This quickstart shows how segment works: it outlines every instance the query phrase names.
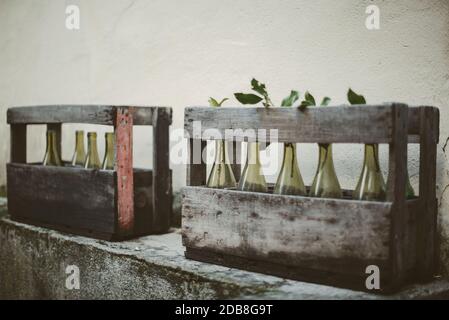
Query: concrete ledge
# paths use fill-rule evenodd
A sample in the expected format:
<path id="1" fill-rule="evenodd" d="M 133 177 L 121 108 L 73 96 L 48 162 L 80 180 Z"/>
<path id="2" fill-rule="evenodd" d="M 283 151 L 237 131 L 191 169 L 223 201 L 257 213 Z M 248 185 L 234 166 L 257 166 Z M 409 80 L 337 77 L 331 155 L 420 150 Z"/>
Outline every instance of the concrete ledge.
<path id="1" fill-rule="evenodd" d="M 390 296 L 383 296 L 294 281 L 188 260 L 184 258 L 179 230 L 160 236 L 150 236 L 131 241 L 114 243 L 63 234 L 55 231 L 14 222 L 4 216 L 0 221 L 0 298 L 5 299 L 232 299 L 237 298 L 250 299 L 394 299 L 449 298 L 449 281 L 441 279 L 425 285 L 411 287 L 398 294 Z M 80 271 L 80 290 L 67 290 L 65 284 L 67 275 L 65 271 L 68 265 L 77 265 Z"/>

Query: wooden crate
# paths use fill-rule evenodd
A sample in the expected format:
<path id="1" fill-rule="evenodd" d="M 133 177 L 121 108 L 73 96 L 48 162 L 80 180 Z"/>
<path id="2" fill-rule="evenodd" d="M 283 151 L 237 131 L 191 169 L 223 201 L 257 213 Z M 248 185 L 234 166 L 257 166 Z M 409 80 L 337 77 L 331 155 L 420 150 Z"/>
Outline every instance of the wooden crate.
<path id="1" fill-rule="evenodd" d="M 93 106 L 60 105 L 62 106 L 47 106 L 10 108 L 7 113 L 7 121 L 11 127 L 11 162 L 7 164 L 8 210 L 13 220 L 52 228 L 63 231 L 108 240 L 121 240 L 142 235 L 166 232 L 169 228 L 172 208 L 172 197 L 171 172 L 169 168 L 169 126 L 172 120 L 172 109 L 162 107 Z M 116 169 L 108 171 L 69 167 L 56 167 L 27 163 L 26 154 L 27 143 L 26 139 L 27 125 L 46 124 L 48 129 L 56 130 L 59 152 L 61 148 L 61 128 L 63 123 L 84 123 L 113 126 L 116 139 Z M 153 170 L 133 168 L 133 146 L 132 135 L 134 125 L 145 125 L 153 127 Z"/>
<path id="2" fill-rule="evenodd" d="M 375 265 L 380 269 L 381 292 L 396 290 L 405 283 L 430 279 L 435 271 L 436 247 L 435 243 L 437 206 L 435 191 L 436 149 L 439 133 L 439 111 L 433 107 L 409 107 L 403 104 L 393 103 L 384 105 L 362 106 L 311 107 L 303 111 L 293 108 L 254 108 L 250 107 L 224 108 L 195 107 L 185 109 L 185 129 L 189 136 L 190 161 L 187 172 L 187 186 L 183 190 L 182 215 L 182 232 L 187 258 L 255 271 L 289 278 L 365 290 L 366 266 Z M 226 136 L 237 147 L 241 141 L 254 141 L 245 135 L 246 129 L 277 129 L 278 142 L 309 143 L 389 143 L 389 166 L 387 198 L 385 202 L 352 200 L 348 190 L 343 200 L 206 188 L 206 166 L 199 155 L 206 146 L 206 140 L 215 139 L 210 128 L 225 134 L 225 129 L 242 129 Z M 406 200 L 405 193 L 408 143 L 418 143 L 420 147 L 419 194 L 418 198 Z M 240 165 L 234 164 L 236 178 L 240 177 Z M 234 148 L 233 159 L 237 159 L 239 148 Z M 200 121 L 201 127 L 194 125 L 195 121 Z M 272 141 L 274 137 L 270 136 L 264 140 Z"/>

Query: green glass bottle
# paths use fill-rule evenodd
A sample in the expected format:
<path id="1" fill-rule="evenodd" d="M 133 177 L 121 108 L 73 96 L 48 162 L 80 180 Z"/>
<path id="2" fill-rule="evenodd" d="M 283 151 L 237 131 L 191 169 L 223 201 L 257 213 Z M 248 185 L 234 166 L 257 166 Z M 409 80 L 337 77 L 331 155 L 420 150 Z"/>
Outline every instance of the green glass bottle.
<path id="1" fill-rule="evenodd" d="M 90 132 L 87 134 L 88 140 L 88 151 L 86 159 L 84 164 L 84 168 L 89 169 L 99 169 L 101 168 L 101 164 L 99 158 L 97 144 L 97 134 L 94 132 Z"/>
<path id="2" fill-rule="evenodd" d="M 48 130 L 46 134 L 46 151 L 42 165 L 47 166 L 62 166 L 62 162 L 59 153 L 58 153 L 56 132 L 53 130 Z"/>
<path id="3" fill-rule="evenodd" d="M 114 157 L 115 151 L 114 153 L 115 147 L 115 137 L 114 133 L 105 133 L 105 144 L 106 148 L 105 155 L 102 166 L 103 171 L 104 170 L 114 170 L 115 164 L 115 155 Z"/>
<path id="4" fill-rule="evenodd" d="M 410 181 L 408 171 L 407 169 L 406 182 L 406 197 L 407 199 L 411 199 L 416 197 L 416 195 Z"/>
<path id="5" fill-rule="evenodd" d="M 306 195 L 306 191 L 304 183 L 297 163 L 296 154 L 296 145 L 292 143 L 285 143 L 284 148 L 283 163 L 279 174 L 277 180 L 273 193 L 275 194 L 290 195 Z"/>
<path id="6" fill-rule="evenodd" d="M 333 198 L 342 198 L 342 190 L 339 183 L 335 170 L 333 161 L 332 150 L 332 144 L 319 144 L 319 158 L 317 170 L 310 190 L 310 196 L 314 197 Z"/>
<path id="7" fill-rule="evenodd" d="M 83 167 L 85 160 L 86 157 L 84 139 L 84 131 L 78 129 L 75 133 L 75 148 L 71 163 L 73 165 L 71 166 Z"/>
<path id="8" fill-rule="evenodd" d="M 356 188 L 353 193 L 353 199 L 359 200 L 376 201 L 384 201 L 386 197 L 386 187 L 382 173 L 380 169 L 378 153 L 378 144 L 366 144 L 364 154 L 364 161 L 361 174 L 358 182 Z"/>
<path id="9" fill-rule="evenodd" d="M 267 192 L 267 186 L 265 178 L 263 174 L 260 162 L 259 152 L 260 144 L 256 142 L 249 142 L 247 148 L 247 157 L 246 162 L 239 184 L 238 189 L 243 191 L 258 192 Z"/>
<path id="10" fill-rule="evenodd" d="M 207 181 L 207 187 L 214 188 L 221 188 L 219 189 L 228 188 L 236 188 L 236 180 L 230 164 L 229 159 L 227 152 L 227 145 L 225 141 L 221 140 L 215 140 L 215 160 L 211 171 Z"/>

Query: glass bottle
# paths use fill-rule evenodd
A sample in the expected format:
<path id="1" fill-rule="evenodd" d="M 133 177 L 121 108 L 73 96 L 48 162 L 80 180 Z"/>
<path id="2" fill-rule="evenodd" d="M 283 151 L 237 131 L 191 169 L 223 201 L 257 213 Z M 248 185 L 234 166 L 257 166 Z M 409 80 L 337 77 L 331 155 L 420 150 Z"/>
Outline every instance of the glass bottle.
<path id="1" fill-rule="evenodd" d="M 88 140 L 88 151 L 86 159 L 84 164 L 84 168 L 89 169 L 99 169 L 101 168 L 101 164 L 99 158 L 97 146 L 97 134 L 94 132 L 90 132 L 87 134 Z"/>
<path id="2" fill-rule="evenodd" d="M 115 162 L 115 151 L 114 153 L 115 145 L 115 137 L 114 133 L 108 132 L 110 133 L 105 133 L 105 144 L 106 148 L 105 155 L 102 166 L 103 171 L 104 170 L 114 170 Z"/>
<path id="3" fill-rule="evenodd" d="M 236 180 L 230 164 L 227 152 L 226 142 L 222 140 L 215 140 L 215 160 L 207 182 L 207 187 L 214 188 L 221 188 L 219 189 L 228 188 L 236 188 Z"/>
<path id="4" fill-rule="evenodd" d="M 84 131 L 78 129 L 75 133 L 75 138 L 76 136 L 75 143 L 75 148 L 71 163 L 72 165 L 73 166 L 82 167 L 84 164 L 86 156 L 85 150 L 84 137 Z"/>
<path id="5" fill-rule="evenodd" d="M 283 163 L 279 174 L 277 180 L 273 193 L 275 194 L 292 195 L 305 195 L 306 191 L 304 183 L 301 175 L 299 169 L 296 158 L 296 145 L 292 143 L 285 143 L 284 148 Z"/>
<path id="6" fill-rule="evenodd" d="M 258 192 L 267 192 L 267 186 L 265 178 L 263 174 L 260 162 L 259 152 L 260 144 L 256 142 L 249 142 L 247 148 L 247 157 L 246 162 L 239 184 L 238 189 L 243 191 Z"/>
<path id="7" fill-rule="evenodd" d="M 342 198 L 342 190 L 339 183 L 335 170 L 333 162 L 332 149 L 332 144 L 319 144 L 319 158 L 317 170 L 310 190 L 310 196 L 314 197 L 333 198 Z"/>
<path id="8" fill-rule="evenodd" d="M 376 201 L 384 201 L 386 197 L 386 187 L 382 173 L 380 169 L 378 153 L 378 144 L 366 144 L 364 154 L 364 161 L 361 174 L 358 182 L 356 188 L 353 193 L 353 199 L 359 200 Z"/>
<path id="9" fill-rule="evenodd" d="M 46 134 L 47 143 L 46 147 L 46 151 L 42 165 L 46 166 L 62 166 L 62 162 L 59 153 L 58 154 L 56 131 L 52 130 L 48 130 Z"/>
<path id="10" fill-rule="evenodd" d="M 407 169 L 406 182 L 406 199 L 411 199 L 416 197 L 416 195 L 410 181 L 408 171 Z"/>

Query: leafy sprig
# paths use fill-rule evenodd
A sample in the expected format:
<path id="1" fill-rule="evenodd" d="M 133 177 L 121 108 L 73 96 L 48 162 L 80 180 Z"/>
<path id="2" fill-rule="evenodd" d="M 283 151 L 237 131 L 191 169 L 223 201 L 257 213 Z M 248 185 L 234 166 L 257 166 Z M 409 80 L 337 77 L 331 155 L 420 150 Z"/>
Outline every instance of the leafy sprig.
<path id="1" fill-rule="evenodd" d="M 219 103 L 218 100 L 214 99 L 215 98 L 210 97 L 208 101 L 210 105 L 210 106 L 214 107 L 218 107 L 222 106 L 222 104 L 226 101 L 230 99 L 226 98 L 222 99 Z"/>
<path id="2" fill-rule="evenodd" d="M 262 101 L 263 101 L 263 106 L 267 108 L 273 105 L 273 104 L 268 94 L 265 84 L 264 84 L 253 78 L 251 81 L 251 89 L 257 93 L 258 93 L 258 95 L 251 93 L 234 93 L 235 98 L 241 103 L 244 104 L 256 104 Z"/>
<path id="3" fill-rule="evenodd" d="M 316 106 L 316 101 L 314 96 L 308 91 L 306 91 L 304 99 L 301 103 L 299 107 L 300 109 L 304 109 L 310 106 Z M 326 106 L 330 104 L 331 98 L 330 98 L 326 96 L 321 100 L 320 106 Z"/>
<path id="4" fill-rule="evenodd" d="M 366 101 L 364 96 L 356 93 L 350 88 L 348 89 L 347 96 L 348 102 L 352 105 L 362 104 L 366 104 Z"/>

